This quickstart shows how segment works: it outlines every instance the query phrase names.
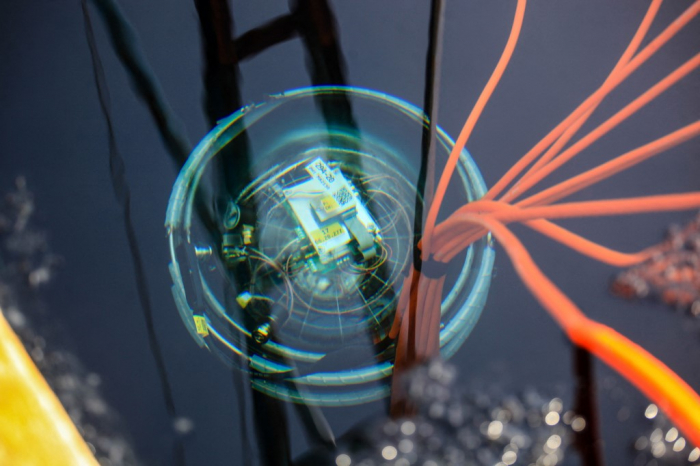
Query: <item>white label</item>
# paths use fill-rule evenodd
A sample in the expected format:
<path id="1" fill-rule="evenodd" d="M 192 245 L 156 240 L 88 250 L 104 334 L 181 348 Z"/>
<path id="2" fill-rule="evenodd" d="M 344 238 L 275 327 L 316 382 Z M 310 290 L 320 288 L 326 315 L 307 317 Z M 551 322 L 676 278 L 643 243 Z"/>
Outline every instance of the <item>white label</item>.
<path id="1" fill-rule="evenodd" d="M 317 158 L 310 163 L 306 168 L 307 171 L 338 204 L 337 212 L 342 212 L 356 204 L 351 190 L 342 174 L 338 171 L 333 171 L 321 158 Z"/>

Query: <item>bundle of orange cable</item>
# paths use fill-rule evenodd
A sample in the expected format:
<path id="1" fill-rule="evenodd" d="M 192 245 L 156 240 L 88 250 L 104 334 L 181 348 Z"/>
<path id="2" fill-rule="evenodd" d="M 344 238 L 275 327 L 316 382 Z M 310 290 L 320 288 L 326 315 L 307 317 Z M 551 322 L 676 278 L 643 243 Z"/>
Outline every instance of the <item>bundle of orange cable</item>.
<path id="1" fill-rule="evenodd" d="M 590 319 L 542 273 L 521 243 L 505 225 L 510 222 L 519 222 L 593 259 L 616 266 L 629 266 L 649 259 L 650 251 L 629 254 L 615 251 L 588 240 L 551 222 L 555 218 L 597 216 L 693 209 L 700 207 L 700 192 L 582 202 L 552 204 L 700 134 L 700 120 L 567 180 L 516 202 L 517 198 L 698 67 L 700 63 L 700 54 L 696 55 L 581 139 L 563 150 L 604 98 L 671 39 L 700 12 L 700 0 L 695 1 L 686 11 L 643 48 L 639 49 L 663 0 L 652 0 L 647 12 L 626 50 L 602 85 L 508 170 L 483 198 L 463 206 L 441 223 L 436 225 L 438 213 L 459 157 L 512 55 L 523 23 L 526 0 L 518 0 L 512 29 L 503 54 L 462 129 L 441 176 L 428 212 L 420 247 L 423 263 L 447 263 L 472 243 L 490 232 L 505 250 L 521 279 L 539 302 L 553 317 L 573 343 L 591 352 L 635 385 L 664 411 L 695 445 L 700 445 L 700 396 L 674 372 L 648 352 L 614 330 Z M 399 374 L 412 364 L 438 355 L 440 314 L 443 279 L 428 277 L 412 268 L 404 283 L 391 336 L 398 339 L 395 374 Z M 392 411 L 399 414 L 404 403 L 399 389 L 392 392 Z"/>

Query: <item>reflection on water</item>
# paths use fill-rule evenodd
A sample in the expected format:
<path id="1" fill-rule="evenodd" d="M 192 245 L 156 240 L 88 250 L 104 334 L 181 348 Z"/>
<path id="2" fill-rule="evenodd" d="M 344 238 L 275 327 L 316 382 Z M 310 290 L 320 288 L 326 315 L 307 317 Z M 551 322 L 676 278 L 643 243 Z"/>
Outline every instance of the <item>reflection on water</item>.
<path id="1" fill-rule="evenodd" d="M 102 122 L 95 112 L 81 113 L 95 98 L 92 92 L 72 90 L 89 82 L 88 54 L 74 63 L 85 38 L 28 31 L 51 6 L 43 4 L 22 23 L 22 56 L 8 70 L 62 56 L 60 67 L 72 83 L 55 87 L 27 78 L 29 91 L 6 114 L 33 129 L 18 132 L 22 154 L 35 168 L 41 189 L 73 189 L 95 217 L 65 227 L 77 198 L 48 200 L 54 229 L 74 238 L 66 261 L 77 265 L 66 279 L 65 302 L 91 300 L 87 309 L 105 309 L 94 328 L 75 330 L 95 356 L 91 370 L 103 363 L 104 377 L 119 392 L 115 397 L 137 432 L 136 448 L 154 462 L 174 462 L 160 438 L 172 439 L 172 423 L 179 438 L 193 431 L 184 444 L 187 464 L 290 464 L 294 450 L 312 446 L 333 444 L 335 426 L 385 409 L 380 403 L 344 410 L 295 405 L 302 429 L 287 419 L 287 405 L 276 398 L 341 405 L 384 396 L 394 348 L 385 336 L 399 291 L 396 280 L 412 250 L 409 217 L 421 209 L 422 130 L 393 127 L 375 108 L 366 110 L 342 93 L 332 100 L 322 98 L 283 119 L 299 124 L 313 114 L 313 131 L 270 139 L 268 130 L 245 129 L 221 149 L 221 157 L 201 174 L 205 179 L 182 218 L 192 218 L 192 231 L 171 230 L 180 246 L 175 257 L 184 292 L 174 292 L 192 336 L 233 364 L 232 376 L 208 362 L 206 351 L 198 351 L 176 322 L 164 267 L 168 254 L 159 228 L 172 174 L 153 133 L 157 131 L 178 171 L 192 148 L 171 104 L 197 139 L 245 104 L 286 89 L 304 86 L 367 86 L 420 101 L 429 7 L 396 13 L 392 2 L 358 5 L 320 0 L 292 0 L 288 6 L 207 0 L 161 7 L 156 3 L 121 1 L 135 23 L 129 23 L 114 0 L 94 0 L 97 36 L 115 98 L 114 132 L 122 148 L 128 177 L 116 188 L 119 197 L 130 179 L 134 193 L 134 230 L 143 244 L 145 260 L 141 273 L 149 276 L 154 303 L 150 345 L 156 357 L 162 351 L 161 377 L 170 375 L 174 392 L 171 401 L 157 393 L 149 342 L 139 338 L 143 323 L 135 304 L 125 299 L 135 274 L 124 258 L 122 229 L 111 224 L 113 197 L 103 195 L 110 180 L 95 175 L 107 167 Z M 483 332 L 474 332 L 459 363 L 465 378 L 497 361 L 512 360 L 517 386 L 502 397 L 463 399 L 454 410 L 464 416 L 463 422 L 450 417 L 451 410 L 426 402 L 420 418 L 366 428 L 362 445 L 352 450 L 345 437 L 338 442 L 346 450 L 309 456 L 308 464 L 399 464 L 420 450 L 430 463 L 474 461 L 486 464 L 578 464 L 570 449 L 573 433 L 590 432 L 593 424 L 563 408 L 549 410 L 553 397 L 530 398 L 517 392 L 528 380 L 551 384 L 569 377 L 568 349 L 531 301 L 510 283 L 509 267 L 503 266 L 495 283 L 504 283 L 492 297 Z M 569 98 L 594 86 L 617 56 L 618 30 L 626 39 L 638 9 L 629 1 L 597 16 L 622 23 L 612 27 L 586 15 L 607 3 L 592 1 L 585 4 L 533 5 L 524 33 L 533 47 L 505 81 L 472 147 L 488 180 L 501 173 L 513 154 L 569 111 Z M 455 3 L 449 15 L 441 104 L 442 124 L 452 132 L 485 79 L 478 73 L 491 67 L 504 38 L 504 5 Z M 657 343 L 669 342 L 664 359 L 692 374 L 692 361 L 682 361 L 684 353 L 697 355 L 697 345 L 672 320 L 650 320 L 653 312 L 598 296 L 609 270 L 562 266 L 569 260 L 550 247 L 537 255 L 592 311 Z M 481 288 L 462 273 L 477 252 L 493 253 L 483 244 L 457 260 L 452 275 L 453 302 L 443 302 L 443 354 L 450 355 L 463 343 L 482 307 L 477 297 L 473 311 L 460 314 L 461 291 Z M 636 443 L 639 464 L 685 464 L 700 461 L 700 455 L 657 416 L 653 428 Z M 20 262 L 11 259 L 16 249 L 44 243 L 25 229 L 6 243 L 0 270 L 18 271 L 33 286 L 52 282 L 57 258 L 42 253 Z M 318 156 L 344 179 L 355 200 L 358 225 L 340 208 L 323 202 L 307 168 Z M 591 154 L 592 159 L 617 153 L 648 134 L 694 110 L 692 97 L 652 112 L 655 118 Z M 696 183 L 667 163 L 620 183 L 620 190 L 660 181 L 667 191 Z M 628 428 L 604 427 L 608 455 L 632 461 L 623 444 L 631 432 L 642 432 L 631 402 Z M 134 462 L 131 449 L 116 442 L 114 451 L 106 445 L 100 419 L 83 431 L 101 457 Z M 155 126 L 141 118 L 112 55 L 118 57 Z M 95 386 L 100 380 L 69 363 L 64 386 Z M 623 246 L 648 239 L 636 223 L 621 227 Z M 61 53 L 36 54 L 34 35 L 66 46 Z M 50 344 L 33 334 L 26 338 L 31 352 L 47 360 Z M 538 428 L 515 421 L 515 411 L 538 411 Z M 476 8 L 490 8 L 485 25 L 464 26 Z M 524 430 L 533 440 L 529 447 L 507 433 L 510 427 Z M 292 144 L 306 139 L 322 150 L 306 155 Z M 48 134 L 45 145 L 36 145 L 35 122 L 42 122 Z M 162 404 L 198 419 L 167 417 Z M 77 398 L 100 411 L 92 390 Z M 464 203 L 465 190 L 455 182 L 454 204 Z M 69 96 L 70 103 L 47 99 L 48 91 Z M 249 106 L 242 120 L 248 128 L 257 106 Z M 162 25 L 178 32 L 165 46 Z M 685 295 L 675 289 L 667 301 L 682 302 Z M 431 425 L 434 433 L 421 435 L 421 420 Z M 630 276 L 633 288 L 644 291 L 639 276 Z M 685 36 L 678 46 L 688 48 L 697 42 Z M 687 266 L 675 267 L 684 286 Z M 264 160 L 271 149 L 280 150 L 277 160 Z M 395 145 L 399 148 L 377 160 L 375 155 Z M 352 160 L 339 155 L 337 149 L 357 155 Z M 24 314 L 11 311 L 17 327 Z M 666 2 L 670 18 L 679 7 Z M 391 47 L 376 39 L 393 36 Z M 114 353 L 133 356 L 106 360 Z M 204 115 L 197 99 L 204 93 Z M 535 361 L 550 363 L 545 372 Z M 565 54 L 572 61 L 556 63 Z M 625 16 L 611 10 L 627 8 Z M 591 222 L 588 233 L 598 234 Z"/>

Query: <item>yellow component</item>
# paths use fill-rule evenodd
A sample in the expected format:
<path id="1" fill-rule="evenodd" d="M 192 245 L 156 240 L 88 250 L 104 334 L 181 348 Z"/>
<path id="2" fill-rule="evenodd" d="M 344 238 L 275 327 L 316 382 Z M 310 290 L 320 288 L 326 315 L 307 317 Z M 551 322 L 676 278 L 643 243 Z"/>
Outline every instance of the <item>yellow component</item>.
<path id="1" fill-rule="evenodd" d="M 252 243 L 253 234 L 254 230 L 254 227 L 249 225 L 243 225 L 242 236 L 243 244 L 248 245 Z"/>
<path id="2" fill-rule="evenodd" d="M 65 410 L 25 350 L 22 344 L 5 319 L 0 308 L 0 465 L 9 465 L 41 466 L 45 465 L 60 466 L 99 466 L 93 454 L 78 432 Z"/>
<path id="3" fill-rule="evenodd" d="M 343 227 L 337 222 L 326 227 L 322 228 L 312 231 L 310 235 L 315 244 L 320 244 L 341 235 L 344 231 Z"/>
<path id="4" fill-rule="evenodd" d="M 209 331 L 207 325 L 206 318 L 202 316 L 194 315 L 196 316 L 193 316 L 197 333 L 203 336 L 207 336 L 209 335 Z"/>
<path id="5" fill-rule="evenodd" d="M 239 294 L 236 298 L 236 300 L 239 305 L 244 310 L 252 299 L 252 295 L 248 292 L 244 292 Z"/>
<path id="6" fill-rule="evenodd" d="M 271 326 L 269 322 L 266 322 L 258 327 L 253 334 L 254 338 L 257 343 L 262 344 L 266 343 L 270 339 Z"/>
<path id="7" fill-rule="evenodd" d="M 325 196 L 320 200 L 320 204 L 324 211 L 328 214 L 333 212 L 340 208 L 340 206 L 336 200 L 331 196 Z"/>

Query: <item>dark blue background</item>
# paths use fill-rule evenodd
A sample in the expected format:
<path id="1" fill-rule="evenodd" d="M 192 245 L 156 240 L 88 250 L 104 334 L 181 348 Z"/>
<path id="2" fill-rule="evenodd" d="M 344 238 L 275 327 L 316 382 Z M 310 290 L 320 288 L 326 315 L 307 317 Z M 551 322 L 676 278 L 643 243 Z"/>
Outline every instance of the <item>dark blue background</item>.
<path id="1" fill-rule="evenodd" d="M 66 259 L 45 294 L 54 323 L 63 327 L 85 367 L 102 375 L 105 396 L 122 417 L 145 464 L 168 464 L 172 437 L 137 298 L 121 216 L 109 180 L 106 127 L 100 113 L 79 2 L 46 0 L 2 1 L 0 5 L 0 191 L 9 191 L 14 176 L 25 175 L 36 196 L 39 224 L 49 231 L 51 248 Z M 511 64 L 481 119 L 468 146 L 489 185 L 604 80 L 639 24 L 648 4 L 634 0 L 589 0 L 577 2 L 530 1 L 522 34 Z M 197 433 L 186 442 L 187 465 L 239 464 L 238 418 L 229 371 L 211 355 L 197 347 L 186 332 L 171 298 L 164 224 L 165 208 L 176 173 L 149 115 L 130 87 L 128 78 L 109 45 L 102 22 L 92 14 L 111 95 L 116 132 L 133 195 L 133 217 L 146 264 L 157 329 L 172 381 L 178 412 L 193 419 Z M 492 288 L 482 320 L 455 359 L 462 381 L 478 379 L 511 387 L 537 386 L 543 390 L 572 389 L 571 352 L 561 332 L 523 287 L 500 249 Z M 697 323 L 658 304 L 628 303 L 609 296 L 607 286 L 614 269 L 594 262 L 521 228 L 516 228 L 538 263 L 587 314 L 614 327 L 662 359 L 694 387 L 700 390 L 700 343 Z M 337 18 L 349 84 L 378 90 L 421 105 L 429 10 L 428 0 L 331 1 Z M 203 112 L 202 57 L 196 10 L 192 2 L 122 0 L 122 6 L 139 33 L 143 47 L 175 113 L 182 119 L 191 140 L 196 142 L 209 130 Z M 514 1 L 450 0 L 447 9 L 439 123 L 455 137 L 495 65 L 508 36 L 515 5 Z M 553 180 L 567 177 L 694 121 L 700 113 L 700 74 L 694 73 L 565 167 Z M 697 190 L 700 186 L 700 140 L 685 144 L 578 195 L 579 200 Z M 309 85 L 303 47 L 298 39 L 277 46 L 241 65 L 243 102 L 256 102 L 267 94 Z M 688 221 L 693 212 L 561 222 L 587 237 L 623 251 L 636 251 L 660 240 L 668 223 Z M 607 100 L 586 126 L 589 130 L 700 50 L 700 23 L 697 19 Z M 636 424 L 617 422 L 615 413 L 623 404 L 637 411 L 646 404 L 636 390 L 623 383 L 622 399 L 601 394 L 605 448 L 609 464 L 628 464 L 628 442 L 640 433 Z M 231 3 L 236 31 L 240 34 L 288 11 L 286 1 L 235 1 Z M 380 404 L 326 411 L 337 434 L 384 407 Z M 650 33 L 655 36 L 691 2 L 665 3 Z M 294 452 L 303 452 L 304 440 L 292 424 Z M 600 378 L 619 377 L 598 364 Z"/>

